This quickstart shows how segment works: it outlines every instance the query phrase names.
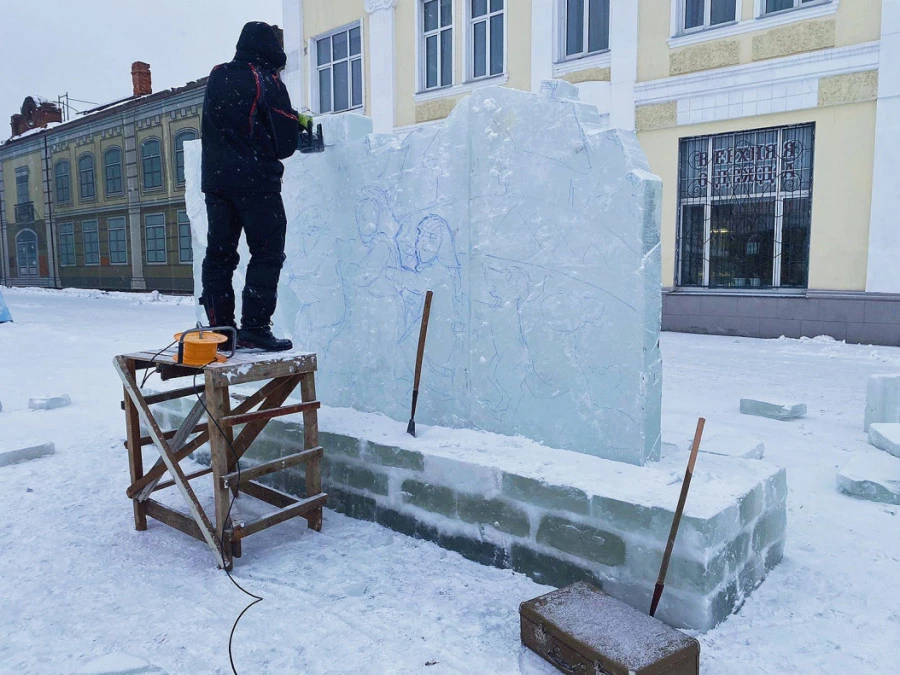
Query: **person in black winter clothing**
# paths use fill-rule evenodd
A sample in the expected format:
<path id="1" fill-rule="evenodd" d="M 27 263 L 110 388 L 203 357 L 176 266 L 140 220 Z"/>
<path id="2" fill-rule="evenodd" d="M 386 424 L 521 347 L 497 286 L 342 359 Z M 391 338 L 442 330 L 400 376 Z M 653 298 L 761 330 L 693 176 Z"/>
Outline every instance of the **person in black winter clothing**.
<path id="1" fill-rule="evenodd" d="M 244 25 L 233 61 L 215 67 L 208 79 L 202 118 L 202 190 L 205 194 L 209 227 L 206 253 L 202 266 L 202 294 L 200 299 L 211 325 L 235 327 L 235 297 L 231 279 L 239 261 L 237 247 L 243 230 L 251 254 L 242 296 L 241 328 L 238 332 L 238 346 L 280 351 L 293 348 L 291 341 L 274 338 L 269 325 L 277 303 L 277 285 L 283 263 L 287 220 L 281 196 L 282 160 L 291 156 L 297 148 L 299 132 L 298 113 L 292 108 L 289 93 L 278 75 L 286 63 L 286 56 L 274 28 L 260 21 Z"/>

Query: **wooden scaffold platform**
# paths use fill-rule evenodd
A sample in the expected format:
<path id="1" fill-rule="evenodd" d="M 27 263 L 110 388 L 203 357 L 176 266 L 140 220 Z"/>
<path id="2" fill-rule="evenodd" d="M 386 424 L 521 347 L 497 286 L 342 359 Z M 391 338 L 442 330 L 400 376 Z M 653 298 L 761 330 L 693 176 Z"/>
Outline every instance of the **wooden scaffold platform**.
<path id="1" fill-rule="evenodd" d="M 146 530 L 148 516 L 207 543 L 220 567 L 229 570 L 241 552 L 241 541 L 250 535 L 299 515 L 307 519 L 309 529 L 322 530 L 322 512 L 327 496 L 322 491 L 320 465 L 323 451 L 319 444 L 315 382 L 316 354 L 237 353 L 225 362 L 196 367 L 174 363 L 174 349 L 158 353 L 150 351 L 117 356 L 113 363 L 123 383 L 128 455 L 132 482 L 126 493 L 133 501 L 135 529 Z M 304 427 L 303 447 L 284 457 L 238 471 L 238 462 L 273 418 L 302 412 Z M 258 478 L 305 463 L 306 497 L 301 500 L 257 482 Z M 150 406 L 192 395 L 198 399 L 178 430 L 162 431 Z M 137 382 L 137 372 L 155 368 L 163 380 L 204 376 L 204 383 L 144 397 Z M 277 507 L 275 511 L 254 521 L 233 523 L 229 513 L 232 500 L 240 491 Z M 212 473 L 216 514 L 213 522 L 205 513 L 190 482 Z M 211 453 L 211 467 L 186 475 L 179 463 L 209 441 Z M 151 498 L 153 492 L 175 486 L 188 505 L 188 516 Z M 230 386 L 259 382 L 259 390 L 231 408 Z M 154 444 L 161 456 L 145 473 L 141 448 Z M 285 405 L 285 401 L 299 385 L 302 403 Z M 150 435 L 141 437 L 141 423 Z M 234 427 L 244 425 L 235 438 Z M 170 480 L 161 481 L 167 472 Z"/>

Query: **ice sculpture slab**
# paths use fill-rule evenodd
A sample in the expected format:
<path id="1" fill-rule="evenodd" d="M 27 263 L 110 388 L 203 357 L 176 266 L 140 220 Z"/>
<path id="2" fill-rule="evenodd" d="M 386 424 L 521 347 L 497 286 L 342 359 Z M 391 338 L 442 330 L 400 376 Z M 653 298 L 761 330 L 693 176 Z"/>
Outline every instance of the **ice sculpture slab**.
<path id="1" fill-rule="evenodd" d="M 405 424 L 409 417 L 417 339 L 426 289 L 434 293 L 416 420 L 426 424 L 474 428 L 533 438 L 548 445 L 640 465 L 660 455 L 661 360 L 658 346 L 661 306 L 660 217 L 661 182 L 652 174 L 634 133 L 602 128 L 597 109 L 572 99 L 571 88 L 549 81 L 539 95 L 503 88 L 483 88 L 460 103 L 445 122 L 399 134 L 363 135 L 364 124 L 336 122 L 340 140 L 320 154 L 296 155 L 287 161 L 283 189 L 288 216 L 287 260 L 281 278 L 276 326 L 291 334 L 297 348 L 318 353 L 318 397 L 327 405 L 383 413 Z M 188 149 L 188 208 L 194 230 L 196 271 L 204 255 L 206 224 L 199 184 L 198 143 Z"/>

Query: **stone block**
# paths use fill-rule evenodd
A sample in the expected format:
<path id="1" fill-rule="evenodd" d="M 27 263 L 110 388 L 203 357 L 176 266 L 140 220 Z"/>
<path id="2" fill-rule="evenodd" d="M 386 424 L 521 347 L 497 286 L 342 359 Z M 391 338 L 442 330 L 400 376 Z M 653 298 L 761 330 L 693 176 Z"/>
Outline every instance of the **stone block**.
<path id="1" fill-rule="evenodd" d="M 538 583 L 559 588 L 581 581 L 585 581 L 599 587 L 603 588 L 603 581 L 591 571 L 572 563 L 523 545 L 513 543 L 510 553 L 510 563 L 513 570 L 525 574 Z"/>
<path id="2" fill-rule="evenodd" d="M 896 457 L 900 457 L 900 423 L 874 423 L 869 426 L 869 433 L 868 435 L 870 444 Z"/>
<path id="3" fill-rule="evenodd" d="M 619 566 L 625 563 L 625 542 L 617 535 L 594 527 L 555 516 L 549 515 L 542 519 L 536 537 L 537 543 L 545 545 L 581 558 L 608 566 Z"/>
<path id="4" fill-rule="evenodd" d="M 871 376 L 868 381 L 867 390 L 867 398 L 864 423 L 864 430 L 868 432 L 870 425 L 874 423 L 900 423 L 900 374 L 881 374 Z"/>
<path id="5" fill-rule="evenodd" d="M 381 445 L 369 442 L 366 447 L 365 454 L 365 458 L 373 462 L 387 466 L 407 469 L 421 472 L 424 468 L 424 459 L 422 454 L 418 452 L 409 451 L 393 447 Z"/>
<path id="6" fill-rule="evenodd" d="M 530 522 L 526 513 L 521 509 L 507 502 L 497 499 L 487 499 L 479 495 L 459 494 L 458 499 L 458 512 L 461 519 L 468 522 L 480 524 L 485 524 L 518 537 L 528 537 L 530 530 Z"/>
<path id="7" fill-rule="evenodd" d="M 567 486 L 557 486 L 514 474 L 504 473 L 502 477 L 502 493 L 509 498 L 551 510 L 561 510 L 583 515 L 587 515 L 590 510 L 590 504 L 587 494 L 582 490 Z"/>
<path id="8" fill-rule="evenodd" d="M 900 505 L 900 459 L 884 452 L 871 451 L 859 454 L 851 459 L 837 474 L 836 483 L 840 491 L 858 498 L 876 502 Z"/>
<path id="9" fill-rule="evenodd" d="M 787 420 L 794 419 L 805 416 L 807 411 L 806 403 L 773 403 L 755 399 L 744 399 L 742 398 L 740 402 L 740 412 L 743 414 L 759 416 L 779 420 Z"/>
<path id="10" fill-rule="evenodd" d="M 55 454 L 55 444 L 51 442 L 44 444 L 9 450 L 0 450 L 0 466 L 5 466 L 36 459 Z"/>
<path id="11" fill-rule="evenodd" d="M 453 518 L 456 514 L 456 494 L 452 489 L 415 480 L 410 479 L 403 481 L 402 488 L 403 498 L 406 503 Z"/>

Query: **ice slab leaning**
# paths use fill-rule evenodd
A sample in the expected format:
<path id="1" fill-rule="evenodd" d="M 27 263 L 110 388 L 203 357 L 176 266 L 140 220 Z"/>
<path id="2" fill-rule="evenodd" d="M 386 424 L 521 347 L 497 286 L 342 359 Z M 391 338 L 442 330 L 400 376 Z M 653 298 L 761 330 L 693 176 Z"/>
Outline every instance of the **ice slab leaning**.
<path id="1" fill-rule="evenodd" d="M 837 474 L 836 483 L 839 490 L 853 496 L 870 501 L 900 505 L 900 459 L 884 452 L 867 451 L 852 458 Z"/>
<path id="2" fill-rule="evenodd" d="M 869 441 L 873 446 L 886 452 L 896 457 L 900 457 L 900 423 L 874 423 L 869 426 Z"/>
<path id="3" fill-rule="evenodd" d="M 779 420 L 785 420 L 794 419 L 805 416 L 807 412 L 807 406 L 803 403 L 773 403 L 756 399 L 742 398 L 740 402 L 740 412 L 743 414 L 759 416 Z"/>
<path id="4" fill-rule="evenodd" d="M 55 444 L 51 442 L 33 446 L 11 450 L 0 450 L 0 466 L 4 466 L 31 460 L 50 455 L 55 454 Z"/>
<path id="5" fill-rule="evenodd" d="M 871 423 L 900 423 L 900 374 L 880 374 L 869 377 L 867 388 L 867 400 L 865 412 L 864 430 L 868 431 Z"/>
<path id="6" fill-rule="evenodd" d="M 317 394 L 330 405 L 384 414 L 405 425 L 409 416 L 418 334 L 425 290 L 435 291 L 416 417 L 417 423 L 486 430 L 535 439 L 548 445 L 640 465 L 660 455 L 661 359 L 658 345 L 661 311 L 660 215 L 662 182 L 652 174 L 634 133 L 604 128 L 596 108 L 572 99 L 572 87 L 551 83 L 538 95 L 501 87 L 480 89 L 461 102 L 443 123 L 396 134 L 371 134 L 355 139 L 365 126 L 358 120 L 328 119 L 325 153 L 296 155 L 286 162 L 283 192 L 289 223 L 276 323 L 300 349 L 318 354 Z M 194 234 L 196 288 L 206 241 L 206 216 L 199 188 L 199 145 L 186 144 L 187 206 Z M 237 269 L 236 284 L 243 283 L 243 268 Z"/>

